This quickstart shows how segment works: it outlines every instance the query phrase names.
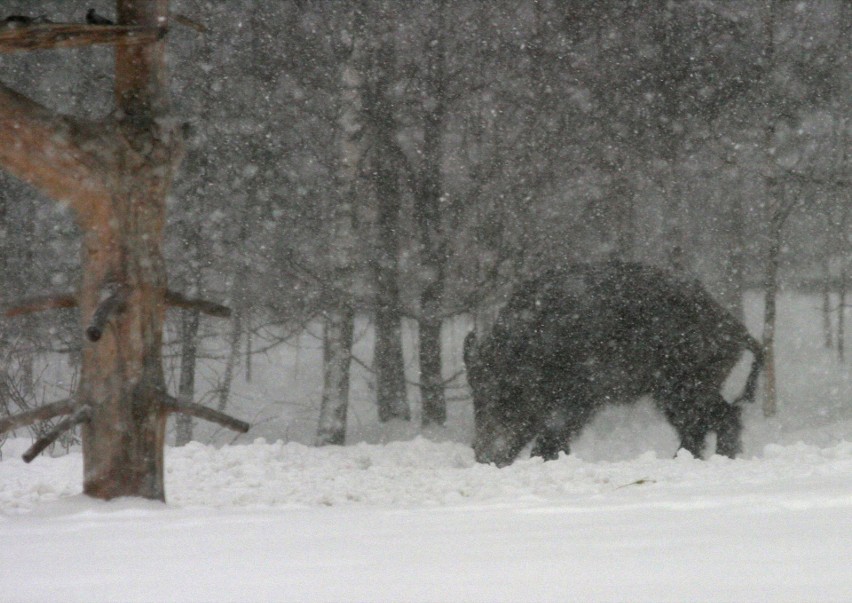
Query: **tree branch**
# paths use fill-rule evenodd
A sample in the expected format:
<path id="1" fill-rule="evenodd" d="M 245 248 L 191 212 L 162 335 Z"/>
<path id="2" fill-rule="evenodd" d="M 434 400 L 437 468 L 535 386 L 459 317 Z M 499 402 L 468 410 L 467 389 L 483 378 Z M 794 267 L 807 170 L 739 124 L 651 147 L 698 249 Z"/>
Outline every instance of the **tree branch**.
<path id="1" fill-rule="evenodd" d="M 45 449 L 58 439 L 64 432 L 72 428 L 78 424 L 89 421 L 91 410 L 88 405 L 83 405 L 78 408 L 74 414 L 62 420 L 52 429 L 36 441 L 22 456 L 23 460 L 28 464 Z"/>
<path id="2" fill-rule="evenodd" d="M 98 305 L 92 317 L 90 326 L 85 331 L 87 338 L 92 342 L 97 342 L 101 337 L 108 321 L 116 314 L 122 311 L 125 307 L 127 299 L 129 295 L 129 288 L 120 284 L 115 290 Z"/>
<path id="3" fill-rule="evenodd" d="M 56 114 L 43 106 L 0 83 L 0 166 L 18 178 L 34 186 L 56 200 L 66 203 L 85 216 L 90 216 L 94 207 L 106 207 L 110 201 L 105 172 L 111 160 L 111 145 L 104 127 Z"/>
<path id="4" fill-rule="evenodd" d="M 78 306 L 77 298 L 71 294 L 55 294 L 57 295 L 40 296 L 26 299 L 15 303 L 15 305 L 6 309 L 4 313 L 5 317 L 10 318 L 43 311 L 53 309 L 73 308 Z"/>
<path id="5" fill-rule="evenodd" d="M 51 24 L 33 24 L 0 32 L 0 52 L 11 52 L 59 48 L 72 48 L 96 45 L 136 45 L 149 44 L 158 40 L 166 34 L 166 28 L 112 25 L 94 25 L 75 23 L 55 23 Z"/>
<path id="6" fill-rule="evenodd" d="M 245 433 L 250 429 L 250 425 L 246 422 L 239 420 L 219 411 L 199 404 L 180 401 L 171 396 L 166 396 L 163 402 L 163 408 L 168 412 L 185 414 L 216 423 L 232 430 Z"/>
<path id="7" fill-rule="evenodd" d="M 75 407 L 75 402 L 71 399 L 65 399 L 59 401 L 47 404 L 35 409 L 30 410 L 13 416 L 3 418 L 0 422 L 0 434 L 19 428 L 28 426 L 36 422 L 50 419 L 61 415 L 70 414 Z"/>
<path id="8" fill-rule="evenodd" d="M 231 309 L 223 305 L 213 302 L 205 300 L 193 298 L 188 298 L 182 294 L 171 290 L 166 290 L 165 299 L 167 305 L 184 309 L 195 310 L 216 317 L 227 318 L 231 316 Z"/>

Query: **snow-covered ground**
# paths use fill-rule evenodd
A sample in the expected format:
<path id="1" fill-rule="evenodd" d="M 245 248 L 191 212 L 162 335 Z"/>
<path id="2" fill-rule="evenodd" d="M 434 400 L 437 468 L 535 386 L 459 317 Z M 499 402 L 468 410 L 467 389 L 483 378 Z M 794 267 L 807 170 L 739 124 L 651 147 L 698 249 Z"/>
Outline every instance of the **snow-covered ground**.
<path id="1" fill-rule="evenodd" d="M 197 443 L 167 451 L 167 505 L 136 501 L 96 502 L 80 496 L 82 462 L 79 452 L 24 464 L 18 456 L 31 442 L 22 438 L 5 443 L 0 475 L 0 601 L 678 601 L 852 601 L 852 380 L 849 369 L 821 348 L 814 300 L 790 297 L 781 307 L 779 373 L 780 413 L 764 420 L 757 404 L 746 412 L 743 458 L 698 460 L 682 454 L 672 459 L 676 440 L 649 403 L 605 411 L 585 433 L 571 456 L 547 463 L 525 458 L 504 469 L 476 464 L 467 442 L 466 408 L 456 402 L 450 429 L 396 442 L 362 417 L 354 432 L 356 444 L 343 448 L 310 448 L 287 436 L 288 443 L 249 439 L 239 446 L 216 447 Z M 275 391 L 273 355 L 267 372 L 245 387 Z"/>

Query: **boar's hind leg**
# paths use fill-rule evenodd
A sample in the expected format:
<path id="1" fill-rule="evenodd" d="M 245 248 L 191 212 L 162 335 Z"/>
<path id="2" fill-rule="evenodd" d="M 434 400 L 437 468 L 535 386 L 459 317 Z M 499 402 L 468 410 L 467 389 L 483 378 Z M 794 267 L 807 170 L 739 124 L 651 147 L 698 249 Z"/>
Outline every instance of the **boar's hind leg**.
<path id="1" fill-rule="evenodd" d="M 740 406 L 728 403 L 722 396 L 717 394 L 711 410 L 713 421 L 713 429 L 717 434 L 716 453 L 733 458 L 741 452 L 741 435 L 742 427 Z"/>
<path id="2" fill-rule="evenodd" d="M 675 428 L 681 440 L 680 448 L 686 449 L 697 458 L 701 456 L 707 434 L 712 431 L 717 434 L 716 453 L 733 458 L 741 451 L 740 437 L 741 431 L 740 407 L 728 403 L 717 391 L 701 391 L 683 394 L 676 397 L 675 403 L 668 406 L 665 410 L 666 417 Z"/>

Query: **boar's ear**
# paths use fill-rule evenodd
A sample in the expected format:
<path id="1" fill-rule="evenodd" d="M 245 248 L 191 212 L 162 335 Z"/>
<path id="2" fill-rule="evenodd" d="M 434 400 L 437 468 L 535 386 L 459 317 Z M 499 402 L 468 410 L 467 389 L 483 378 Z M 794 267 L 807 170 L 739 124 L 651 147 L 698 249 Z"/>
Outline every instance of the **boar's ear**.
<path id="1" fill-rule="evenodd" d="M 476 342 L 477 340 L 475 332 L 471 330 L 464 339 L 463 350 L 463 357 L 465 365 L 469 368 L 474 362 Z"/>

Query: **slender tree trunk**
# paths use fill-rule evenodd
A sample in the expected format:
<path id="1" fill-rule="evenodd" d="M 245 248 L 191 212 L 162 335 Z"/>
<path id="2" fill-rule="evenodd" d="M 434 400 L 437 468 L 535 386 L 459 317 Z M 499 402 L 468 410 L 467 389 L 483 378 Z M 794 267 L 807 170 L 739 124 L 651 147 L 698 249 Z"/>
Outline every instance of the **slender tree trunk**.
<path id="1" fill-rule="evenodd" d="M 374 139 L 375 148 L 372 158 L 371 172 L 376 201 L 377 238 L 374 251 L 373 268 L 375 287 L 374 317 L 375 329 L 374 367 L 376 378 L 377 403 L 379 419 L 383 422 L 393 419 L 410 420 L 411 414 L 407 399 L 403 357 L 401 320 L 402 316 L 399 285 L 399 249 L 401 198 L 398 149 L 395 139 L 395 118 L 387 95 L 390 85 L 389 74 L 395 52 L 390 43 L 376 45 L 372 48 L 373 78 L 366 90 L 370 95 L 365 98 L 364 107 Z"/>
<path id="2" fill-rule="evenodd" d="M 398 277 L 400 192 L 398 187 L 396 170 L 380 159 L 377 171 L 378 223 L 379 229 L 374 270 L 376 287 L 375 298 L 375 337 L 374 360 L 378 411 L 380 420 L 384 422 L 394 418 L 410 420 L 410 411 L 407 401 L 402 344 L 400 295 Z"/>
<path id="3" fill-rule="evenodd" d="M 197 354 L 197 337 L 200 321 L 200 313 L 196 310 L 183 310 L 181 318 L 181 349 L 180 376 L 178 394 L 179 401 L 186 403 L 193 403 L 195 394 L 195 378 Z M 176 446 L 182 446 L 190 442 L 193 436 L 193 420 L 191 416 L 184 414 L 179 414 L 176 418 Z"/>
<path id="4" fill-rule="evenodd" d="M 831 279 L 830 260 L 831 256 L 830 245 L 827 243 L 824 248 L 822 267 L 823 268 L 822 289 L 822 319 L 823 341 L 825 349 L 831 349 L 833 346 L 833 333 L 831 315 Z M 830 219 L 830 212 L 827 212 L 827 218 Z"/>
<path id="5" fill-rule="evenodd" d="M 325 316 L 323 338 L 323 389 L 318 429 L 315 440 L 316 445 L 345 445 L 349 397 L 350 373 L 355 313 L 349 299 L 341 297 L 352 289 L 356 250 L 355 229 L 355 208 L 360 191 L 360 172 L 364 158 L 365 130 L 363 123 L 363 95 L 366 40 L 364 3 L 353 2 L 350 15 L 351 32 L 344 32 L 344 42 L 349 42 L 348 53 L 340 72 L 340 107 L 338 119 L 340 159 L 337 176 L 337 182 L 340 198 L 333 210 L 330 259 L 331 277 L 334 287 L 330 294 L 329 307 Z"/>
<path id="6" fill-rule="evenodd" d="M 745 323 L 745 310 L 744 306 L 746 262 L 745 255 L 746 238 L 745 233 L 745 215 L 741 196 L 735 192 L 729 214 L 730 248 L 725 266 L 725 289 L 728 293 L 726 306 L 730 312 L 742 322 Z"/>
<path id="7" fill-rule="evenodd" d="M 447 98 L 444 29 L 445 1 L 437 2 L 432 19 L 433 27 L 427 52 L 427 71 L 425 81 L 425 92 L 432 105 L 426 108 L 424 123 L 423 165 L 422 180 L 415 195 L 415 216 L 420 246 L 421 266 L 428 279 L 420 297 L 420 316 L 418 322 L 418 353 L 420 368 L 420 386 L 422 406 L 422 425 L 444 425 L 447 413 L 442 370 L 441 334 L 443 321 L 442 314 L 445 285 L 446 244 L 441 204 L 443 193 L 442 179 L 443 141 Z"/>
<path id="8" fill-rule="evenodd" d="M 244 308 L 242 303 L 238 302 L 233 314 L 231 324 L 231 330 L 229 336 L 227 354 L 224 372 L 218 393 L 218 402 L 217 407 L 219 411 L 224 411 L 227 407 L 233 382 L 234 374 L 240 352 L 240 343 L 243 333 L 243 314 Z M 241 289 L 235 285 L 235 295 L 241 295 Z M 237 281 L 244 281 L 241 277 Z"/>
<path id="9" fill-rule="evenodd" d="M 420 373 L 420 385 L 422 404 L 422 426 L 435 425 L 444 425 L 447 417 L 447 411 L 442 369 L 442 320 L 439 316 L 443 294 L 443 274 L 440 279 L 427 287 L 421 298 L 421 310 L 424 314 L 420 319 L 418 325 Z"/>
<path id="10" fill-rule="evenodd" d="M 840 232 L 841 237 L 840 244 L 839 299 L 838 308 L 837 337 L 837 346 L 838 356 L 841 362 L 845 362 L 845 317 L 847 306 L 848 278 L 848 268 L 850 260 L 849 255 L 849 223 L 850 203 L 843 204 L 841 209 Z"/>
<path id="11" fill-rule="evenodd" d="M 250 311 L 246 311 L 243 321 L 245 325 L 246 340 L 245 357 L 245 381 L 249 384 L 252 380 L 252 361 L 253 337 L 251 321 L 251 315 Z"/>
<path id="12" fill-rule="evenodd" d="M 763 159 L 765 174 L 764 180 L 769 210 L 768 243 L 764 282 L 764 328 L 763 333 L 765 394 L 763 404 L 763 412 L 765 416 L 773 416 L 777 411 L 777 391 L 774 341 L 775 337 L 776 301 L 783 221 L 780 216 L 781 201 L 777 198 L 779 192 L 774 184 L 778 169 L 773 156 L 772 149 L 775 133 L 775 117 L 767 107 L 763 128 Z M 763 84 L 768 87 L 772 85 L 770 79 L 776 67 L 775 48 L 776 0 L 767 0 L 764 18 L 765 38 L 763 53 Z"/>
<path id="13" fill-rule="evenodd" d="M 217 409 L 223 412 L 227 406 L 240 353 L 240 345 L 245 329 L 245 320 L 248 310 L 247 288 L 249 267 L 245 257 L 237 257 L 233 276 L 231 297 L 233 309 L 224 374 L 219 388 Z M 235 213 L 239 221 L 238 246 L 243 248 L 248 238 L 247 215 L 245 206 Z"/>
<path id="14" fill-rule="evenodd" d="M 316 445 L 344 445 L 347 425 L 348 402 L 350 378 L 351 351 L 354 329 L 354 312 L 347 306 L 342 306 L 329 313 L 325 321 L 323 341 L 323 390 L 319 425 L 316 438 Z"/>
<path id="15" fill-rule="evenodd" d="M 776 308 L 782 232 L 783 228 L 783 220 L 776 214 L 771 217 L 764 283 L 764 318 L 763 337 L 764 359 L 764 378 L 766 393 L 763 404 L 763 411 L 765 416 L 773 416 L 777 411 L 777 397 L 775 348 Z"/>

